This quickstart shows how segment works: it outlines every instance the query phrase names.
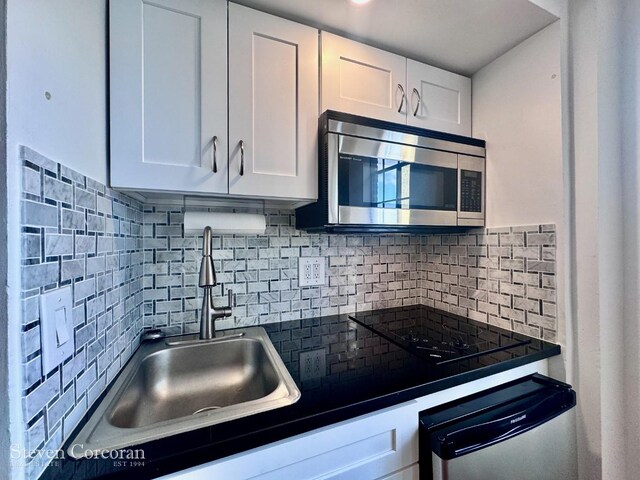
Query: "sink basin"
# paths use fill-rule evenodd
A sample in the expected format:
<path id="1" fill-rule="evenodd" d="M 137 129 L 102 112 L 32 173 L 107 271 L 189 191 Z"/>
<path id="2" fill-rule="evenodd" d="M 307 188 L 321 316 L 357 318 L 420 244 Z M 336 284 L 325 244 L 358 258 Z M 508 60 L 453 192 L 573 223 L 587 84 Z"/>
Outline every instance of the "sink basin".
<path id="1" fill-rule="evenodd" d="M 265 332 L 260 326 L 223 332 L 224 336 L 208 341 L 199 341 L 195 335 L 158 340 L 141 345 L 82 430 L 71 444 L 83 445 L 81 449 L 70 447 L 67 453 L 74 458 L 82 458 L 93 452 L 122 448 L 202 427 L 219 423 L 292 404 L 300 398 L 300 393 Z"/>
<path id="2" fill-rule="evenodd" d="M 263 344 L 255 339 L 243 337 L 237 339 L 210 343 L 196 344 L 167 348 L 146 356 L 116 402 L 109 416 L 109 422 L 118 428 L 135 428 L 196 414 L 204 411 L 222 408 L 267 397 L 277 389 L 280 380 L 274 364 L 270 362 Z"/>

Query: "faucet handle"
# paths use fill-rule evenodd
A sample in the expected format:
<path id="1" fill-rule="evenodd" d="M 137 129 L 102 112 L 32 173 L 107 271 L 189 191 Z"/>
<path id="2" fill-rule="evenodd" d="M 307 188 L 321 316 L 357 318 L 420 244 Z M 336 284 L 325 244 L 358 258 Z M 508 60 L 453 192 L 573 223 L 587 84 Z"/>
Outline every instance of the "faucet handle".
<path id="1" fill-rule="evenodd" d="M 230 289 L 228 289 L 227 292 L 227 298 L 228 296 L 227 304 L 226 308 L 232 308 L 233 306 L 233 291 Z"/>

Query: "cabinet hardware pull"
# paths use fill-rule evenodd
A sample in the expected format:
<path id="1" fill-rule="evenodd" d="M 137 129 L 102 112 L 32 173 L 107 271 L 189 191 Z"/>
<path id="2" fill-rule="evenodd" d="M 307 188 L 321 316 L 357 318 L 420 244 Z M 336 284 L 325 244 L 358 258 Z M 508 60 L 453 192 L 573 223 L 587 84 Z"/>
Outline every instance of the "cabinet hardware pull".
<path id="1" fill-rule="evenodd" d="M 421 97 L 419 91 L 415 88 L 413 88 L 412 94 L 412 98 L 414 93 L 417 95 L 418 100 L 413 112 L 413 116 L 416 117 L 418 112 L 421 100 Z"/>
<path id="2" fill-rule="evenodd" d="M 244 175 L 244 141 L 240 139 L 241 160 L 240 163 L 240 169 L 239 173 L 241 177 L 242 176 Z"/>
<path id="3" fill-rule="evenodd" d="M 213 173 L 217 173 L 218 170 L 217 165 L 217 152 L 218 138 L 217 136 L 213 136 L 213 150 L 212 148 L 213 154 L 212 167 Z"/>
<path id="4" fill-rule="evenodd" d="M 401 113 L 404 103 L 406 96 L 405 91 L 402 85 L 400 84 L 396 85 L 401 92 L 401 96 L 402 94 L 400 105 L 398 109 L 398 113 Z"/>

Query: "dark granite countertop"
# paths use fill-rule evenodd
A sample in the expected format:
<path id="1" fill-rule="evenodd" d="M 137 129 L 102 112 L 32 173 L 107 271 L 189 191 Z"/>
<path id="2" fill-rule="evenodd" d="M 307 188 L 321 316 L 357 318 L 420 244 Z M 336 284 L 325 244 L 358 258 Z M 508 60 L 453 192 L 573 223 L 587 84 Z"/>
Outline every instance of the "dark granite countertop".
<path id="1" fill-rule="evenodd" d="M 134 478 L 139 479 L 154 478 L 201 464 L 220 458 L 384 408 L 555 355 L 560 353 L 560 346 L 534 339 L 528 344 L 443 365 L 436 365 L 411 353 L 396 344 L 349 319 L 347 314 L 263 325 L 302 393 L 301 399 L 293 405 L 135 446 L 145 451 L 144 466 L 138 462 L 90 459 L 78 460 L 67 458 L 54 460 L 44 472 L 42 479 Z M 319 378 L 301 381 L 299 360 L 300 352 L 324 348 L 327 374 Z M 502 336 L 522 338 L 519 334 L 488 326 L 489 330 Z"/>

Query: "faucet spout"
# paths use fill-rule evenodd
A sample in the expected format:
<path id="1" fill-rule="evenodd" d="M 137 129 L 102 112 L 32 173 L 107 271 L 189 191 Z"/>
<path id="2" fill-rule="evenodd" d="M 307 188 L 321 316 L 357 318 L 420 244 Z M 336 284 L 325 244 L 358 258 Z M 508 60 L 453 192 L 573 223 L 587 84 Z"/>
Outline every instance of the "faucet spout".
<path id="1" fill-rule="evenodd" d="M 215 269 L 211 254 L 212 244 L 212 229 L 208 226 L 204 228 L 203 237 L 203 254 L 201 264 L 199 279 L 199 286 L 205 289 L 204 291 L 200 322 L 200 339 L 210 339 L 215 338 L 216 334 L 215 329 L 215 320 L 222 318 L 228 317 L 232 315 L 232 291 L 228 289 L 228 304 L 220 308 L 216 308 L 213 304 L 212 288 L 218 285 L 216 276 Z"/>
<path id="2" fill-rule="evenodd" d="M 212 242 L 212 229 L 208 226 L 204 228 L 203 237 L 203 251 L 200 270 L 199 281 L 199 286 L 204 288 L 211 287 L 215 287 L 217 284 L 217 280 L 214 266 L 211 254 Z"/>

